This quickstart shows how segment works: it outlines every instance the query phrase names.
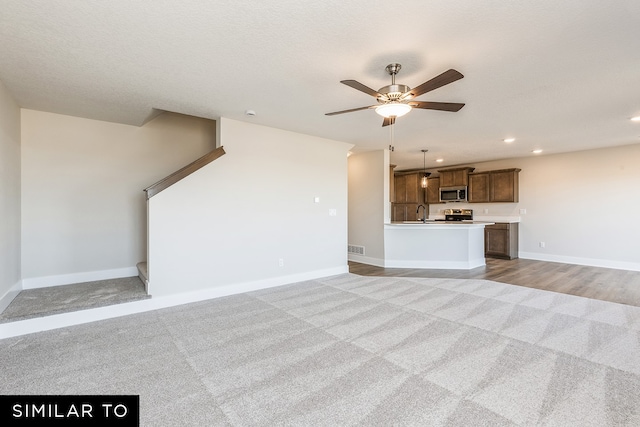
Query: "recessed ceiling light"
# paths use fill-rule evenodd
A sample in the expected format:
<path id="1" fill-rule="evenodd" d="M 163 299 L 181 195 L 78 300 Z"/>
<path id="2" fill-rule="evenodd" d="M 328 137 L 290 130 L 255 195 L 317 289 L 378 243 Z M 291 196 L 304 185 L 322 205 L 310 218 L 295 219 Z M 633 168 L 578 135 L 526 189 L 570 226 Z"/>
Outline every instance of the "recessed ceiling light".
<path id="1" fill-rule="evenodd" d="M 511 143 L 515 141 L 515 138 L 511 137 L 509 138 L 505 138 L 503 141 L 506 143 Z"/>
<path id="2" fill-rule="evenodd" d="M 536 149 L 532 151 L 532 153 L 537 154 L 543 153 L 541 152 L 544 150 L 540 149 Z"/>
<path id="3" fill-rule="evenodd" d="M 435 160 L 437 161 L 436 162 L 440 163 L 444 161 L 444 159 L 440 158 Z"/>
<path id="4" fill-rule="evenodd" d="M 640 122 L 640 116 L 636 116 L 634 117 L 633 117 L 629 120 L 636 122 Z"/>

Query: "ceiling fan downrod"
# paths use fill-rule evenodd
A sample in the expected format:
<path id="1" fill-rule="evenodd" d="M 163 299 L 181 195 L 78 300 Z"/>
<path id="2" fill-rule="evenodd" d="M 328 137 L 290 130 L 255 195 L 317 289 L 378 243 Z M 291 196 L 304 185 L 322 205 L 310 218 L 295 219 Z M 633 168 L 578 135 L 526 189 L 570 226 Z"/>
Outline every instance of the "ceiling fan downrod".
<path id="1" fill-rule="evenodd" d="M 393 63 L 388 65 L 387 65 L 385 69 L 387 73 L 391 75 L 392 79 L 392 85 L 395 85 L 395 75 L 399 72 L 401 68 L 401 64 L 397 63 Z"/>
<path id="2" fill-rule="evenodd" d="M 394 63 L 387 65 L 385 69 L 390 76 L 391 74 L 392 81 L 391 85 L 385 86 L 379 89 L 378 92 L 384 96 L 384 98 L 378 98 L 378 101 L 382 103 L 388 103 L 386 102 L 396 101 L 405 93 L 409 92 L 411 88 L 409 86 L 395 83 L 395 75 L 399 72 L 401 68 L 401 64 L 397 63 Z"/>

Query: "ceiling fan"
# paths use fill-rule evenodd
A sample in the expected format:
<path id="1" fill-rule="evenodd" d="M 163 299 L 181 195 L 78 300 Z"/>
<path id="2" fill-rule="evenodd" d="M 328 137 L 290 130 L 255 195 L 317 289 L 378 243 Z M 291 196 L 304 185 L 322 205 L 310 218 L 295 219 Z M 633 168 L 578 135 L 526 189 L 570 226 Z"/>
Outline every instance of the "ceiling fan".
<path id="1" fill-rule="evenodd" d="M 391 75 L 392 81 L 391 85 L 385 86 L 376 91 L 354 80 L 343 80 L 341 83 L 377 98 L 378 104 L 369 106 L 327 113 L 325 114 L 329 116 L 369 109 L 375 109 L 376 113 L 384 117 L 382 126 L 393 125 L 397 117 L 403 116 L 414 108 L 427 109 L 455 112 L 459 111 L 465 104 L 459 103 L 415 101 L 413 99 L 427 92 L 434 90 L 464 77 L 461 73 L 453 69 L 448 70 L 426 82 L 412 89 L 408 86 L 395 83 L 395 77 L 401 68 L 401 64 L 393 63 L 386 66 L 385 70 Z"/>

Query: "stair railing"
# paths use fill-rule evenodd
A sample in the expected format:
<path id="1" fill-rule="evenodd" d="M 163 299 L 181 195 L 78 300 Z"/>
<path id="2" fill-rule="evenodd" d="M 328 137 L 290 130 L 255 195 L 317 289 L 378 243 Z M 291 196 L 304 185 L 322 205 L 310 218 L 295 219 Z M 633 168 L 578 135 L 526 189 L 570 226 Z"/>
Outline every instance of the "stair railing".
<path id="1" fill-rule="evenodd" d="M 148 199 L 189 175 L 225 154 L 223 147 L 221 146 L 199 158 L 193 162 L 166 177 L 146 188 L 144 190 L 146 194 L 146 198 Z"/>

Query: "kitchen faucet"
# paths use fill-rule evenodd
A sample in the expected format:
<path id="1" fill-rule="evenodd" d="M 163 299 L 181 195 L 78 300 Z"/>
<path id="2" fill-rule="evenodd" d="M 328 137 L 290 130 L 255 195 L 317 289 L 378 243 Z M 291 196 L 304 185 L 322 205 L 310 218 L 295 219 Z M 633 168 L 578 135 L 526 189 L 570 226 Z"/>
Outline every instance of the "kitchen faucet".
<path id="1" fill-rule="evenodd" d="M 416 215 L 417 213 L 418 215 L 421 207 L 423 208 L 423 215 L 422 222 L 426 223 L 427 217 L 427 210 L 425 206 L 421 204 L 417 207 Z"/>

